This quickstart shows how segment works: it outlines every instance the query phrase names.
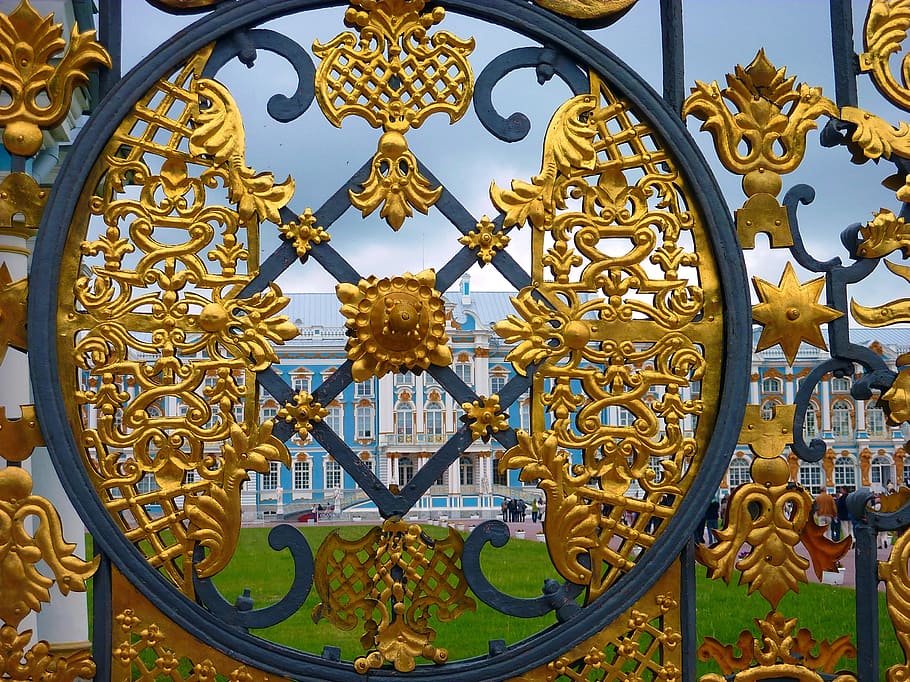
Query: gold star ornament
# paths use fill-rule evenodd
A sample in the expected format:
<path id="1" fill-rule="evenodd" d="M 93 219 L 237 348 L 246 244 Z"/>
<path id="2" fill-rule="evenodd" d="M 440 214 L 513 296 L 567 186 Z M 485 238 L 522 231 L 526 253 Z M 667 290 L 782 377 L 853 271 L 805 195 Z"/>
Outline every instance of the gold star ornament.
<path id="1" fill-rule="evenodd" d="M 767 349 L 779 343 L 791 367 L 801 344 L 805 342 L 823 350 L 828 350 L 820 329 L 821 325 L 840 317 L 844 314 L 817 302 L 824 288 L 824 276 L 804 284 L 800 283 L 791 264 L 788 261 L 778 286 L 753 276 L 753 283 L 761 303 L 752 308 L 753 319 L 764 327 L 756 348 L 756 352 Z"/>

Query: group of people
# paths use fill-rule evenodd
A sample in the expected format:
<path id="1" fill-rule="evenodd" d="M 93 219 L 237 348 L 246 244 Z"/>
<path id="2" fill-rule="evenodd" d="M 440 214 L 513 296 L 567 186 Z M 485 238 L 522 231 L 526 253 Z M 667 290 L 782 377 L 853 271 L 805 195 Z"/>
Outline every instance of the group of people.
<path id="1" fill-rule="evenodd" d="M 535 523 L 543 520 L 544 515 L 545 503 L 542 498 L 534 498 L 529 505 L 524 499 L 505 497 L 501 504 L 501 509 L 502 517 L 504 522 L 525 522 L 528 511 L 530 511 L 531 521 Z"/>
<path id="2" fill-rule="evenodd" d="M 718 541 L 717 531 L 720 526 L 720 519 L 725 517 L 730 495 L 725 494 L 720 500 L 713 498 L 707 507 L 701 522 L 696 528 L 694 535 L 695 542 L 698 544 L 704 544 L 706 539 L 705 536 L 707 530 L 707 540 L 708 544 L 712 544 Z"/>
<path id="3" fill-rule="evenodd" d="M 835 498 L 824 489 L 816 496 L 814 506 L 816 519 L 819 524 L 828 526 L 824 535 L 835 542 L 852 535 L 853 518 L 847 506 L 847 498 L 849 491 L 846 486 L 842 486 Z M 890 534 L 886 532 L 879 532 L 877 540 L 877 548 L 888 548 L 890 544 Z M 886 485 L 886 494 L 893 494 L 896 490 L 892 482 L 888 481 Z M 877 508 L 880 496 L 876 494 L 873 498 L 873 506 Z"/>

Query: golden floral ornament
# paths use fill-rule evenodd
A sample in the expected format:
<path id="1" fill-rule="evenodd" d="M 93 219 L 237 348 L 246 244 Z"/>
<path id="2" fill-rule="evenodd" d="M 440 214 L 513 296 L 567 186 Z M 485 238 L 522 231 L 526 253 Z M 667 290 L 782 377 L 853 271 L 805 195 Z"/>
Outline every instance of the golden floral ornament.
<path id="1" fill-rule="evenodd" d="M 894 77 L 890 63 L 891 56 L 902 51 L 902 43 L 907 39 L 907 31 L 910 26 L 910 3 L 906 0 L 871 0 L 864 28 L 864 43 L 865 51 L 859 55 L 859 71 L 870 73 L 874 85 L 884 97 L 896 105 L 910 111 L 910 84 L 907 80 L 908 74 L 908 57 L 906 53 L 900 61 L 901 82 Z"/>
<path id="2" fill-rule="evenodd" d="M 627 12 L 638 0 L 534 0 L 535 4 L 549 10 L 575 19 L 586 20 L 600 19 Z"/>
<path id="3" fill-rule="evenodd" d="M 716 80 L 710 84 L 697 81 L 683 105 L 682 117 L 693 116 L 702 121 L 701 129 L 712 133 L 718 158 L 727 170 L 743 176 L 742 187 L 748 198 L 743 207 L 735 212 L 737 228 L 743 248 L 754 248 L 755 233 L 768 232 L 773 247 L 789 247 L 793 243 L 786 211 L 776 199 L 782 187 L 781 175 L 794 171 L 804 159 L 807 133 L 818 126 L 814 121 L 821 116 L 838 117 L 838 109 L 834 102 L 823 96 L 821 88 L 802 83 L 797 86 L 795 76 L 787 77 L 785 68 L 778 69 L 766 56 L 762 48 L 747 68 L 737 64 L 734 73 L 726 76 L 728 88 L 721 90 Z"/>
<path id="4" fill-rule="evenodd" d="M 850 307 L 851 313 L 857 322 L 867 327 L 877 328 L 893 324 L 910 322 L 910 298 L 903 298 L 891 301 L 878 306 L 869 307 L 861 305 L 851 298 Z M 900 265 L 886 260 L 884 265 L 893 273 L 906 281 L 910 282 L 910 267 Z"/>
<path id="5" fill-rule="evenodd" d="M 316 423 L 322 422 L 328 414 L 328 410 L 314 400 L 312 395 L 305 391 L 300 391 L 294 396 L 292 401 L 287 403 L 277 413 L 277 418 L 293 424 L 297 432 L 301 438 L 306 438 Z"/>
<path id="6" fill-rule="evenodd" d="M 0 266 L 0 363 L 2 363 L 8 347 L 12 347 L 22 351 L 26 351 L 27 337 L 25 321 L 26 317 L 28 282 L 26 278 L 13 281 L 5 260 Z"/>
<path id="7" fill-rule="evenodd" d="M 443 539 L 430 539 L 418 525 L 390 517 L 379 527 L 374 527 L 358 540 L 346 540 L 335 531 L 329 534 L 316 553 L 314 585 L 321 600 L 312 613 L 314 623 L 326 618 L 338 629 L 352 630 L 362 622 L 364 633 L 359 642 L 368 653 L 354 661 L 355 670 L 363 675 L 389 661 L 400 672 L 409 672 L 415 668 L 417 656 L 442 664 L 448 659 L 448 650 L 433 645 L 437 633 L 430 624 L 431 615 L 441 622 L 453 621 L 466 611 L 475 611 L 476 603 L 469 594 L 461 565 L 464 540 L 452 527 Z"/>
<path id="8" fill-rule="evenodd" d="M 475 230 L 461 237 L 458 241 L 476 252 L 477 257 L 483 265 L 490 263 L 497 252 L 505 248 L 510 241 L 509 237 L 496 227 L 486 214 L 481 219 L 477 224 Z"/>
<path id="9" fill-rule="evenodd" d="M 803 284 L 799 282 L 792 264 L 788 262 L 778 286 L 753 276 L 754 286 L 761 302 L 752 309 L 753 319 L 764 327 L 755 350 L 758 352 L 780 344 L 789 365 L 793 365 L 801 343 L 805 342 L 827 351 L 827 347 L 819 326 L 841 317 L 844 313 L 817 303 L 825 284 L 824 276 Z"/>
<path id="10" fill-rule="evenodd" d="M 821 682 L 822 678 L 818 673 L 833 674 L 841 657 L 856 658 L 856 649 L 846 634 L 829 643 L 827 639 L 819 642 L 806 627 L 797 630 L 797 618 L 788 618 L 774 609 L 762 619 L 754 619 L 760 634 L 759 638 L 746 629 L 741 633 L 735 645 L 743 654 L 735 655 L 733 646 L 723 644 L 713 637 L 707 637 L 696 653 L 701 661 L 715 661 L 721 668 L 723 675 L 709 673 L 699 678 L 701 682 L 724 682 L 728 680 L 740 681 L 770 679 L 789 679 Z M 851 673 L 841 673 L 831 678 L 835 682 L 855 682 L 857 678 Z"/>
<path id="11" fill-rule="evenodd" d="M 890 667 L 885 675 L 888 682 L 897 682 L 910 679 L 910 570 L 910 534 L 905 531 L 897 536 L 887 560 L 879 562 L 878 567 L 879 576 L 885 585 L 885 595 L 888 612 L 904 656 L 904 661 Z M 905 487 L 900 492 L 910 493 Z M 906 504 L 906 497 L 902 501 Z"/>
<path id="12" fill-rule="evenodd" d="M 884 208 L 873 214 L 873 219 L 860 228 L 861 240 L 857 246 L 857 254 L 863 258 L 876 258 L 885 256 L 900 249 L 904 258 L 910 256 L 910 228 L 903 217 L 896 216 L 892 211 Z"/>
<path id="13" fill-rule="evenodd" d="M 352 374 L 355 381 L 362 381 L 374 376 L 380 377 L 389 372 L 401 369 L 428 369 L 430 365 L 449 366 L 453 359 L 446 332 L 444 302 L 440 293 L 434 289 L 436 278 L 434 270 L 428 269 L 414 275 L 408 272 L 400 276 L 380 279 L 374 276 L 362 280 L 357 284 L 343 283 L 336 286 L 336 293 L 342 304 L 341 310 L 350 338 L 346 346 L 347 358 L 353 362 Z"/>
<path id="14" fill-rule="evenodd" d="M 64 596 L 71 591 L 83 592 L 86 588 L 85 581 L 96 571 L 100 558 L 86 562 L 73 555 L 76 545 L 65 542 L 59 514 L 49 500 L 32 494 L 32 477 L 21 467 L 8 467 L 0 471 L 0 620 L 15 628 L 31 611 L 41 611 L 41 604 L 50 601 L 49 588 L 55 584 Z M 39 572 L 35 565 L 42 561 L 54 577 L 50 578 Z M 29 519 L 35 519 L 34 533 L 27 529 L 31 527 Z"/>
<path id="15" fill-rule="evenodd" d="M 111 59 L 104 47 L 94 39 L 94 30 L 80 33 L 74 25 L 68 46 L 62 37 L 63 25 L 53 23 L 53 13 L 43 18 L 35 11 L 27 0 L 23 0 L 10 14 L 0 14 L 0 76 L 5 94 L 9 95 L 9 102 L 0 106 L 0 127 L 4 127 L 3 144 L 10 153 L 28 157 L 39 151 L 43 139 L 42 128 L 51 128 L 59 124 L 69 112 L 73 93 L 77 86 L 89 83 L 88 71 L 101 65 L 111 67 Z M 66 48 L 61 59 L 57 56 Z"/>
<path id="16" fill-rule="evenodd" d="M 222 298 L 216 290 L 213 294 L 213 301 L 204 305 L 197 316 L 197 327 L 207 334 L 206 348 L 210 358 L 246 358 L 251 370 L 260 371 L 278 360 L 272 344 L 282 345 L 298 335 L 299 329 L 285 316 L 276 314 L 285 308 L 290 299 L 282 295 L 279 287 L 272 282 L 267 290 L 244 299 Z"/>
<path id="17" fill-rule="evenodd" d="M 26 630 L 20 633 L 17 629 L 9 625 L 3 625 L 0 629 L 0 672 L 5 680 L 40 680 L 50 682 L 70 682 L 93 679 L 96 673 L 96 666 L 88 649 L 78 650 L 66 656 L 53 653 L 49 642 L 42 640 L 31 644 L 32 630 Z"/>
<path id="18" fill-rule="evenodd" d="M 307 257 L 313 246 L 330 241 L 330 235 L 325 229 L 316 224 L 316 218 L 309 206 L 298 218 L 298 220 L 282 224 L 279 228 L 283 239 L 292 243 L 298 255 L 302 259 Z"/>
<path id="19" fill-rule="evenodd" d="M 478 400 L 462 403 L 462 408 L 466 411 L 462 420 L 469 424 L 473 440 L 479 438 L 488 443 L 492 434 L 509 429 L 507 415 L 502 412 L 499 402 L 499 395 L 494 395 L 487 397 L 480 396 Z"/>

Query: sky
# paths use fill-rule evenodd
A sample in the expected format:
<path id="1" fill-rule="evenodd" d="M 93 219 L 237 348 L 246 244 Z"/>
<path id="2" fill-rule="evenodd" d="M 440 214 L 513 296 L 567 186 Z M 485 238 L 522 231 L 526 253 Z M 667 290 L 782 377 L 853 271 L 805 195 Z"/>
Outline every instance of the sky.
<path id="1" fill-rule="evenodd" d="M 723 82 L 737 64 L 748 65 L 763 46 L 769 59 L 802 82 L 822 87 L 826 96 L 835 99 L 827 0 L 688 0 L 684 3 L 685 79 L 688 88 L 697 80 Z M 355 116 L 345 119 L 340 130 L 325 121 L 315 102 L 301 118 L 288 124 L 277 123 L 266 115 L 265 103 L 272 94 L 294 90 L 294 73 L 282 59 L 263 52 L 252 70 L 238 64 L 225 67 L 218 77 L 244 96 L 240 103 L 247 134 L 247 163 L 259 171 L 271 170 L 279 180 L 292 175 L 298 187 L 290 208 L 300 213 L 307 205 L 315 209 L 374 152 L 380 134 Z M 504 188 L 514 177 L 526 180 L 539 171 L 543 135 L 552 112 L 572 93 L 557 79 L 539 87 L 532 71 L 513 74 L 496 89 L 493 99 L 502 115 L 521 110 L 532 120 L 532 131 L 524 141 L 508 144 L 495 139 L 480 126 L 472 108 L 455 127 L 442 114 L 407 135 L 411 148 L 476 217 L 495 214 L 488 192 L 491 180 Z M 900 209 L 893 193 L 879 185 L 893 170 L 892 163 L 851 165 L 846 148 L 823 149 L 812 131 L 805 160 L 797 172 L 784 176 L 781 196 L 796 183 L 812 184 L 817 193 L 814 204 L 800 209 L 800 223 L 808 251 L 820 260 L 846 255 L 838 234 L 851 223 L 868 221 L 879 208 Z M 458 248 L 456 231 L 438 213 L 418 214 L 396 233 L 375 215 L 365 220 L 352 208 L 331 229 L 333 245 L 363 274 L 389 275 L 439 266 Z M 613 26 L 590 33 L 594 38 L 625 61 L 658 91 L 662 85 L 658 0 L 641 0 Z M 124 73 L 179 28 L 196 19 L 167 15 L 138 0 L 124 3 Z M 462 37 L 474 36 L 477 44 L 470 58 L 476 76 L 490 59 L 512 47 L 535 45 L 530 39 L 450 13 L 440 27 Z M 343 29 L 340 9 L 311 11 L 304 17 L 273 24 L 308 49 L 314 38 L 326 42 Z M 741 178 L 726 171 L 717 161 L 710 134 L 698 131 L 700 122 L 691 118 L 686 125 L 717 176 L 731 211 L 742 204 Z M 745 252 L 749 274 L 777 283 L 790 256 L 786 249 L 768 249 L 765 237 L 759 236 L 756 250 Z M 877 305 L 894 297 L 893 291 L 904 283 L 880 265 L 873 276 L 850 291 L 864 305 Z M 290 269 L 278 282 L 285 291 L 329 291 L 335 283 L 316 263 Z M 907 114 L 894 109 L 874 90 L 867 75 L 859 76 L 859 105 L 895 124 Z M 511 288 L 491 266 L 470 270 L 474 290 L 506 290 Z M 521 263 L 528 266 L 528 229 L 515 232 L 508 250 Z M 865 4 L 858 0 L 854 12 L 855 50 L 860 53 Z M 817 276 L 796 268 L 803 282 Z"/>

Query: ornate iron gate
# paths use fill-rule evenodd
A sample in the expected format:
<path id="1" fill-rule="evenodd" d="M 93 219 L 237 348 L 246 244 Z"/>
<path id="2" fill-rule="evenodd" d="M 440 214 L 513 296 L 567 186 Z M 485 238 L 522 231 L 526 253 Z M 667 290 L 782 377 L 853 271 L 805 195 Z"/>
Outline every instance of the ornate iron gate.
<path id="1" fill-rule="evenodd" d="M 856 521 L 857 637 L 818 643 L 777 607 L 809 570 L 830 570 L 849 549 L 849 541 L 831 541 L 814 519 L 812 495 L 794 479 L 794 466 L 828 457 L 824 439 L 806 441 L 802 428 L 814 391 L 827 376 L 852 377 L 855 400 L 878 399 L 894 426 L 907 419 L 906 374 L 871 349 L 851 341 L 848 316 L 869 327 L 910 321 L 904 299 L 875 309 L 847 303 L 847 287 L 866 278 L 889 252 L 910 252 L 904 217 L 884 210 L 841 236 L 851 263 L 817 261 L 802 245 L 796 207 L 811 201 L 811 189 L 798 184 L 779 201 L 783 178 L 801 162 L 809 133 L 824 116 L 823 145 L 847 147 L 860 161 L 884 157 L 897 163 L 897 200 L 906 200 L 906 132 L 857 107 L 849 2 L 831 2 L 838 102 L 784 74 L 763 53 L 728 77 L 728 88 L 699 82 L 683 96 L 681 5 L 662 0 L 664 97 L 584 32 L 622 18 L 634 1 L 412 0 L 161 2 L 164 11 L 207 13 L 119 80 L 106 73 L 99 101 L 47 195 L 24 169 L 92 66 L 113 64 L 93 35 L 76 32 L 61 62 L 40 67 L 64 47 L 25 1 L 0 24 L 0 79 L 12 103 L 0 111 L 12 173 L 3 181 L 4 230 L 38 231 L 28 288 L 29 363 L 37 420 L 65 491 L 94 538 L 96 562 L 77 560 L 22 463 L 40 441 L 30 412 L 1 426 L 7 468 L 0 472 L 5 677 L 36 680 L 45 668 L 62 679 L 362 679 L 696 679 L 696 658 L 716 660 L 723 672 L 700 679 L 876 679 L 879 675 L 876 585 L 882 580 L 905 661 L 889 661 L 888 680 L 908 675 L 907 489 L 884 496 L 877 510 L 863 487 L 848 500 Z M 263 608 L 222 597 L 212 580 L 229 566 L 241 539 L 243 483 L 291 461 L 287 441 L 314 438 L 374 504 L 381 524 L 311 546 L 297 527 L 276 524 L 268 537 L 272 549 L 291 553 L 295 572 L 286 594 Z M 433 535 L 408 518 L 421 499 L 473 442 L 494 439 L 505 449 L 498 466 L 539 489 L 547 504 L 543 528 L 553 576 L 535 599 L 505 594 L 485 575 L 480 558 L 510 541 L 506 523 L 487 519 L 468 534 Z M 409 480 L 382 479 L 327 421 L 327 406 L 353 384 L 394 373 L 427 374 L 462 408 L 462 424 Z M 355 151 L 355 171 L 326 197 L 312 197 L 303 175 L 280 181 L 269 169 L 251 168 L 242 102 L 222 74 L 239 61 L 252 68 L 265 51 L 293 66 L 297 90 L 268 99 L 268 115 L 289 127 L 316 116 L 343 130 L 357 119 L 375 131 L 375 148 Z M 522 68 L 568 93 L 546 125 L 539 173 L 489 187 L 489 215 L 475 215 L 419 150 L 423 124 L 445 118 L 453 128 L 475 115 L 494 141 L 519 142 L 531 129 L 524 114 L 503 117 L 494 105 L 493 88 Z M 515 372 L 490 396 L 454 372 L 447 290 L 477 263 L 497 270 L 515 289 L 511 314 L 493 326 Z M 278 281 L 299 268 L 327 271 L 347 330 L 346 360 L 316 386 L 298 391 L 275 367 L 278 349 L 299 334 Z M 358 269 L 332 239 L 339 220 L 357 210 L 375 233 L 407 232 L 416 212 L 433 216 L 453 234 L 450 249 L 422 270 L 406 263 L 392 276 Z M 730 642 L 696 638 L 694 563 L 727 582 L 734 574 L 771 604 L 759 637 Z M 94 573 L 94 651 L 62 656 L 29 645 L 18 624 L 49 597 L 47 587 L 80 591 Z M 550 617 L 547 629 L 516 643 L 492 640 L 488 655 L 452 661 L 434 626 L 457 618 L 469 629 L 479 602 L 513 618 Z M 751 353 L 779 345 L 791 367 L 802 342 L 831 352 L 800 381 L 792 401 L 767 415 L 749 403 Z M 312 591 L 320 598 L 312 617 L 362 634 L 363 654 L 343 661 L 331 645 L 318 656 L 249 634 L 297 614 Z M 888 57 L 906 35 L 907 3 L 872 1 L 860 64 L 887 98 L 905 107 L 906 88 L 888 70 Z M 821 278 L 802 284 L 789 264 L 778 285 L 755 279 L 758 305 L 750 306 L 743 252 L 759 232 Z M 752 448 L 751 481 L 735 489 L 714 543 L 694 545 L 693 534 L 725 474 L 737 442 Z M 684 126 L 686 116 L 702 120 L 726 169 L 742 176 L 746 202 L 732 216 L 707 164 Z M 2 283 L 2 345 L 25 349 L 24 279 Z M 472 57 L 484 37 L 459 35 L 450 25 L 495 25 L 522 45 L 495 55 L 475 75 Z M 338 32 L 301 43 L 281 27 L 335 5 L 348 7 Z M 875 563 L 875 532 L 897 530 L 889 562 Z M 507 413 L 530 395 L 530 429 L 515 429 Z M 118 3 L 102 3 L 100 20 L 107 36 L 117 32 Z M 526 268 L 508 244 L 520 229 L 530 233 Z M 268 394 L 282 407 L 273 418 L 262 418 L 259 399 Z M 857 672 L 837 671 L 838 660 L 858 653 Z M 623 424 L 603 418 L 609 409 L 630 415 Z M 43 559 L 53 578 L 33 567 Z"/>

